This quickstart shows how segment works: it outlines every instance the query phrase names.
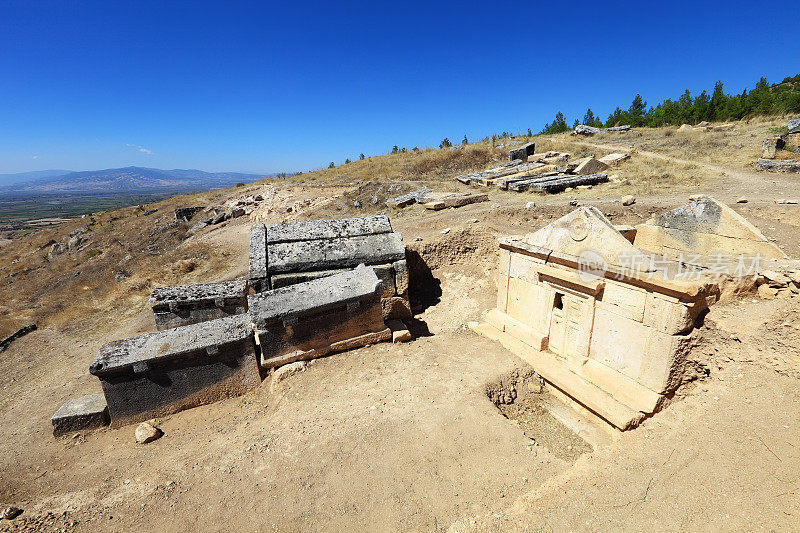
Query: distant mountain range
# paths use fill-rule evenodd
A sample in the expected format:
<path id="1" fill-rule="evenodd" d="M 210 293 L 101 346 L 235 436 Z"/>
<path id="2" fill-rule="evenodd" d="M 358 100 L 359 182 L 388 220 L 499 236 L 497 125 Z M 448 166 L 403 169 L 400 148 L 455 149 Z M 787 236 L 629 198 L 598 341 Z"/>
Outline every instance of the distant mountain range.
<path id="1" fill-rule="evenodd" d="M 0 194 L 53 194 L 137 192 L 168 192 L 195 191 L 232 186 L 240 182 L 251 182 L 272 177 L 268 175 L 228 172 L 211 173 L 193 169 L 181 169 L 165 170 L 132 166 L 121 168 L 77 172 L 54 170 L 0 175 L 0 184 L 4 181 L 10 185 L 0 186 Z"/>

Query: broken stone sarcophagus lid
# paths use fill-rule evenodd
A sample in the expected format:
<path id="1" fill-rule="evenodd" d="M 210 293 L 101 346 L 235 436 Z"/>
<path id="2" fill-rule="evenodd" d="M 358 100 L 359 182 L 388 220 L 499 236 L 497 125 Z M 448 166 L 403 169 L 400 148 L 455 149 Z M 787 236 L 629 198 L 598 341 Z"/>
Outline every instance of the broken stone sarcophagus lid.
<path id="1" fill-rule="evenodd" d="M 509 161 L 520 160 L 523 162 L 527 161 L 529 156 L 533 155 L 535 152 L 535 143 L 531 142 L 532 143 L 527 143 L 521 146 L 508 151 Z"/>
<path id="2" fill-rule="evenodd" d="M 363 266 L 310 281 L 275 289 L 248 297 L 249 313 L 256 330 L 256 338 L 261 350 L 261 365 L 267 369 L 295 361 L 311 359 L 333 353 L 391 339 L 393 333 L 385 326 L 381 306 L 381 293 L 384 288 L 373 267 Z"/>
<path id="3" fill-rule="evenodd" d="M 290 222 L 262 227 L 256 225 L 251 233 L 251 260 L 250 267 L 251 287 L 255 278 L 264 280 L 260 289 L 254 286 L 254 292 L 285 287 L 344 272 L 362 264 L 374 266 L 377 275 L 382 281 L 382 297 L 398 297 L 406 303 L 400 307 L 410 313 L 407 291 L 403 290 L 398 291 L 397 287 L 407 287 L 407 283 L 397 282 L 398 268 L 403 276 L 408 274 L 403 264 L 405 260 L 405 248 L 400 234 L 393 231 L 388 216 L 378 215 L 355 218 Z M 401 316 L 388 316 L 385 318 L 401 318 Z"/>
<path id="4" fill-rule="evenodd" d="M 264 224 L 260 223 L 253 226 L 250 233 L 249 252 L 249 285 L 256 293 L 270 289 L 267 267 L 266 228 Z"/>
<path id="5" fill-rule="evenodd" d="M 243 314 L 142 335 L 109 343 L 102 348 L 90 368 L 90 373 L 100 378 L 113 427 L 139 422 L 244 393 L 260 383 L 261 378 L 256 356 L 253 331 L 249 315 Z"/>
<path id="6" fill-rule="evenodd" d="M 84 396 L 67 401 L 57 410 L 51 419 L 54 437 L 77 431 L 100 428 L 109 424 L 108 408 L 103 394 L 99 393 Z"/>
<path id="7" fill-rule="evenodd" d="M 636 226 L 636 232 L 633 244 L 641 249 L 674 258 L 690 254 L 708 256 L 720 255 L 733 256 L 756 256 L 767 259 L 786 258 L 785 253 L 772 243 L 752 224 L 728 206 L 708 196 L 698 196 L 682 206 L 664 213 Z"/>
<path id="8" fill-rule="evenodd" d="M 668 395 L 678 387 L 684 378 L 686 356 L 695 338 L 693 331 L 698 318 L 718 298 L 719 288 L 698 269 L 681 273 L 677 262 L 660 261 L 636 248 L 595 208 L 583 207 L 526 237 L 501 239 L 497 308 L 488 313 L 486 323 L 475 325 L 475 330 L 498 341 L 525 360 L 553 387 L 620 430 L 635 427 L 643 418 L 659 409 Z"/>
<path id="9" fill-rule="evenodd" d="M 156 328 L 162 330 L 245 313 L 247 311 L 246 302 L 247 282 L 243 280 L 191 285 L 156 288 L 149 299 L 153 310 Z"/>

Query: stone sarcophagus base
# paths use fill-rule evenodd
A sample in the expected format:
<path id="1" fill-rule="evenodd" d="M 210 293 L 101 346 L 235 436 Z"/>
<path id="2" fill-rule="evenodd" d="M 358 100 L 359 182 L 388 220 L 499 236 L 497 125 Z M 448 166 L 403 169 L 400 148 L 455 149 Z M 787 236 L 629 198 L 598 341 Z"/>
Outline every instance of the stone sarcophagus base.
<path id="1" fill-rule="evenodd" d="M 382 284 L 372 267 L 361 266 L 355 269 L 249 296 L 249 311 L 256 329 L 256 336 L 261 352 L 261 365 L 267 369 L 295 361 L 312 359 L 332 353 L 392 339 L 392 332 L 384 323 L 380 298 Z"/>
<path id="2" fill-rule="evenodd" d="M 257 361 L 252 327 L 248 315 L 244 314 L 143 335 L 110 343 L 102 347 L 89 371 L 100 379 L 108 407 L 112 427 L 135 423 L 241 394 L 261 384 L 261 374 Z"/>
<path id="3" fill-rule="evenodd" d="M 150 299 L 157 331 L 188 325 L 245 313 L 247 311 L 246 300 L 247 282 L 243 280 L 230 281 L 204 284 L 165 287 L 154 289 Z"/>

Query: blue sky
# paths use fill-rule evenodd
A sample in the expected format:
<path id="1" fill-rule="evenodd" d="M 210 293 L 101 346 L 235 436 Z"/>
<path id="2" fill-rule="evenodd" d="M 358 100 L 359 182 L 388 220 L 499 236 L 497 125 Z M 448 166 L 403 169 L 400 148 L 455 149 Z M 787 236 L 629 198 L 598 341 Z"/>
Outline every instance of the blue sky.
<path id="1" fill-rule="evenodd" d="M 155 167 L 262 172 L 315 169 L 348 158 L 385 153 L 393 146 L 437 146 L 440 140 L 482 137 L 495 132 L 539 129 L 561 109 L 570 122 L 589 107 L 604 118 L 616 105 L 627 106 L 637 91 L 650 103 L 678 95 L 687 88 L 696 93 L 722 79 L 727 92 L 740 92 L 764 75 L 772 82 L 800 73 L 800 40 L 790 26 L 800 20 L 800 3 L 679 2 L 601 4 L 597 2 L 542 3 L 532 2 L 154 2 L 0 1 L 0 173 L 59 168 L 83 170 L 135 165 Z"/>

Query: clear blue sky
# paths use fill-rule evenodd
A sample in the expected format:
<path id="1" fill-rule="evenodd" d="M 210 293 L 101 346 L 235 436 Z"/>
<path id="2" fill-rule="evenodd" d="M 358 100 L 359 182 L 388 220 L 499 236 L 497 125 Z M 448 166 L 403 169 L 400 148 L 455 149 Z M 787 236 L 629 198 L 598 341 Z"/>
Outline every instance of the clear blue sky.
<path id="1" fill-rule="evenodd" d="M 359 156 L 385 153 L 393 146 L 437 146 L 440 140 L 482 137 L 495 132 L 539 129 L 561 109 L 570 122 L 589 107 L 604 118 L 617 104 L 626 107 L 638 91 L 650 104 L 690 89 L 694 94 L 722 79 L 727 93 L 753 86 L 762 74 L 772 82 L 800 73 L 800 39 L 794 26 L 800 19 L 800 2 L 634 2 L 602 7 L 599 2 L 538 3 L 534 2 L 228 2 L 0 1 L 0 173 L 58 168 L 83 170 L 135 165 L 155 167 L 263 172 L 312 169 Z"/>

